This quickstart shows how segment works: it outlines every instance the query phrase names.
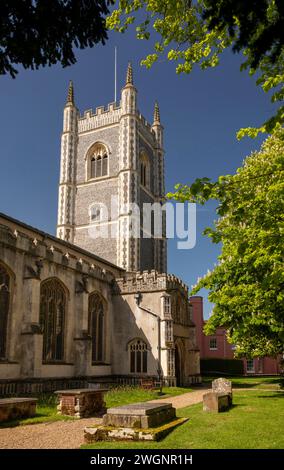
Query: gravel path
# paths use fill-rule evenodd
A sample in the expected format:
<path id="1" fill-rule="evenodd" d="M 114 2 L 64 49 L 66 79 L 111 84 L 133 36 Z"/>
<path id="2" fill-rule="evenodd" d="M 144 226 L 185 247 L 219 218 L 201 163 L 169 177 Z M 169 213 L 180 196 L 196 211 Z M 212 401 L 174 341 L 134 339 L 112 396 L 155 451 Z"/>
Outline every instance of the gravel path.
<path id="1" fill-rule="evenodd" d="M 152 400 L 150 401 L 154 403 L 157 402 L 162 402 L 171 403 L 176 409 L 185 407 L 201 402 L 203 398 L 203 395 L 209 391 L 211 390 L 209 389 L 205 389 L 203 388 L 202 390 L 198 390 L 173 397 Z"/>
<path id="2" fill-rule="evenodd" d="M 84 438 L 84 427 L 101 423 L 101 418 L 87 418 L 85 419 L 80 419 L 37 424 L 20 426 L 12 428 L 8 428 L 0 429 L 0 449 L 73 449 L 78 448 L 82 445 Z"/>
<path id="3" fill-rule="evenodd" d="M 102 423 L 100 418 L 89 418 L 87 419 L 71 420 L 20 426 L 11 428 L 6 428 L 0 429 L 0 449 L 72 449 L 79 448 L 83 442 L 84 434 L 84 427 Z M 202 401 L 203 394 L 209 390 L 203 389 L 183 394 L 175 397 L 153 400 L 150 402 L 159 402 L 163 401 L 168 403 L 172 403 L 174 407 L 179 408 L 185 407 Z"/>

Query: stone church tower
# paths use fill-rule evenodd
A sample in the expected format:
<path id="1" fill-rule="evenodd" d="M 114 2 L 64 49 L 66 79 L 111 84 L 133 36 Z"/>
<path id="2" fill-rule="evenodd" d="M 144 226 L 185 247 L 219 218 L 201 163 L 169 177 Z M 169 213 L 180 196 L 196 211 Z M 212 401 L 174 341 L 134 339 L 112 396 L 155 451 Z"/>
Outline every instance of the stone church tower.
<path id="1" fill-rule="evenodd" d="M 153 124 L 151 126 L 140 113 L 137 107 L 137 91 L 133 83 L 132 64 L 128 64 L 126 83 L 122 90 L 120 103 L 110 103 L 107 108 L 99 106 L 94 113 L 89 109 L 81 117 L 74 101 L 73 85 L 70 81 L 67 101 L 64 111 L 63 129 L 61 149 L 61 161 L 57 237 L 81 247 L 129 271 L 157 270 L 159 272 L 167 272 L 167 256 L 165 230 L 165 214 L 163 213 L 163 229 L 159 238 L 153 236 L 153 223 L 149 234 L 146 230 L 143 215 L 143 203 L 162 205 L 164 193 L 164 165 L 163 132 L 158 105 L 155 103 Z M 140 210 L 140 215 L 135 209 L 134 203 Z"/>

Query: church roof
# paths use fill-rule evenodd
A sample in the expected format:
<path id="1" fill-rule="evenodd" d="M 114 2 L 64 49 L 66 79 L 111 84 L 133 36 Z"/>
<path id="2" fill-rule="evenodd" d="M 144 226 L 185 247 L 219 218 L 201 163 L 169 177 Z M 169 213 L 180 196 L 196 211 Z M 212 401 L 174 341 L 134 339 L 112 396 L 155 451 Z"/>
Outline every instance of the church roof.
<path id="1" fill-rule="evenodd" d="M 23 229 L 28 232 L 32 232 L 34 237 L 37 236 L 42 238 L 42 240 L 38 240 L 46 242 L 48 240 L 65 248 L 67 252 L 70 251 L 76 252 L 81 255 L 94 259 L 93 260 L 110 267 L 114 268 L 122 274 L 126 271 L 124 269 L 96 255 L 78 246 L 58 238 L 45 232 L 27 224 L 23 222 L 13 218 L 3 213 L 0 213 L 0 225 L 5 225 L 5 221 L 13 229 L 17 230 L 17 228 Z M 31 235 L 31 233 L 26 234 Z"/>

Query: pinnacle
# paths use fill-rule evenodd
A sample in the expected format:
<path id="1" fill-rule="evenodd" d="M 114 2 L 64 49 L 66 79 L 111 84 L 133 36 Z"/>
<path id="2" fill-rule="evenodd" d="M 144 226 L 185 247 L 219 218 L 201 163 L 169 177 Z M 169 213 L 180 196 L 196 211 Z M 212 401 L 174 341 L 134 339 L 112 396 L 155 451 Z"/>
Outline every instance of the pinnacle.
<path id="1" fill-rule="evenodd" d="M 131 62 L 128 63 L 128 64 L 126 80 L 126 85 L 133 85 L 133 71 Z"/>
<path id="2" fill-rule="evenodd" d="M 160 112 L 159 107 L 157 101 L 155 102 L 154 115 L 154 123 L 160 123 Z"/>
<path id="3" fill-rule="evenodd" d="M 68 89 L 68 93 L 67 100 L 66 104 L 70 104 L 74 105 L 74 91 L 73 84 L 72 80 L 70 80 Z"/>

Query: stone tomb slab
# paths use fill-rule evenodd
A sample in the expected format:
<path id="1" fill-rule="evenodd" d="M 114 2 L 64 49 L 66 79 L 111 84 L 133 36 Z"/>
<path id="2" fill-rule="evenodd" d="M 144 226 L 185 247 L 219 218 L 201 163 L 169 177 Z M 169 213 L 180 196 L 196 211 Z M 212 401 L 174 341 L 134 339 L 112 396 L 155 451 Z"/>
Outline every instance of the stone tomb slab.
<path id="1" fill-rule="evenodd" d="M 72 389 L 62 390 L 54 392 L 59 398 L 59 404 L 57 408 L 58 414 L 67 415 L 73 416 L 79 418 L 84 418 L 92 416 L 105 412 L 106 406 L 104 399 L 105 392 L 106 394 L 109 389 Z"/>
<path id="2" fill-rule="evenodd" d="M 142 440 L 150 441 L 159 440 L 164 437 L 176 427 L 184 423 L 188 419 L 184 418 L 176 418 L 176 411 L 170 403 L 147 403 L 142 403 L 132 404 L 108 409 L 106 414 L 103 417 L 103 425 L 92 428 L 85 428 L 85 442 L 89 443 L 102 440 L 131 440 L 135 441 Z"/>
<path id="3" fill-rule="evenodd" d="M 137 403 L 108 409 L 106 414 L 103 417 L 103 425 L 107 426 L 111 426 L 133 428 L 140 428 L 145 429 L 159 426 L 173 420 L 176 416 L 176 411 L 170 403 Z"/>
<path id="4" fill-rule="evenodd" d="M 35 416 L 36 412 L 36 408 L 37 400 L 36 398 L 7 398 L 3 399 L 0 399 L 0 422 L 4 421 L 13 420 L 21 418 L 26 418 Z"/>

